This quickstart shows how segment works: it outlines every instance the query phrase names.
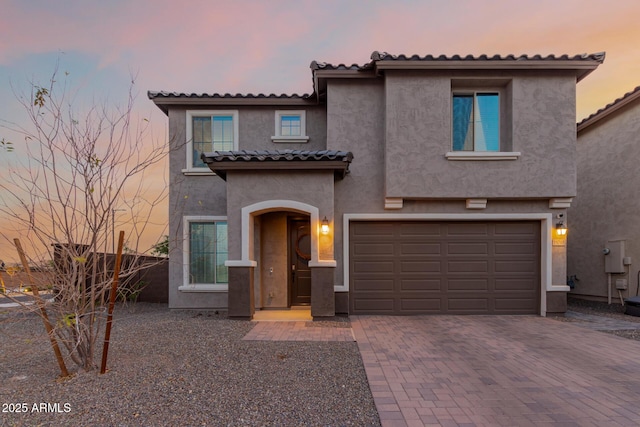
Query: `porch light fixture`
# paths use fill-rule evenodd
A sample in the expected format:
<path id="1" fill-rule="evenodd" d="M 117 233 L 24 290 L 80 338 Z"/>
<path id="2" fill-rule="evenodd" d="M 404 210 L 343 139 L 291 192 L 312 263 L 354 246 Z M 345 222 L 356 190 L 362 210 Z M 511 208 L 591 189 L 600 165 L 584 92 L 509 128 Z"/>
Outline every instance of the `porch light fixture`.
<path id="1" fill-rule="evenodd" d="M 567 228 L 562 220 L 560 220 L 556 225 L 556 233 L 561 236 L 562 236 L 566 235 L 567 231 Z"/>
<path id="2" fill-rule="evenodd" d="M 321 233 L 325 235 L 329 233 L 329 222 L 325 215 L 321 223 Z"/>

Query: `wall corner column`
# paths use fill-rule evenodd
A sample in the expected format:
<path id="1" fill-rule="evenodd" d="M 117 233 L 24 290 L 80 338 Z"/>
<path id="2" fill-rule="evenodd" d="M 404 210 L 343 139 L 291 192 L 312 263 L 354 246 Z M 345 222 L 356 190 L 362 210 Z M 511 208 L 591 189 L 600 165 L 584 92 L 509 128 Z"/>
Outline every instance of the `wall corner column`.
<path id="1" fill-rule="evenodd" d="M 331 317 L 335 317 L 334 272 L 336 265 L 336 261 L 320 261 L 316 262 L 310 262 L 309 266 L 311 270 L 311 314 L 314 319 L 320 318 Z"/>
<path id="2" fill-rule="evenodd" d="M 256 264 L 255 262 L 239 262 L 227 261 L 228 273 L 228 314 L 229 318 L 251 320 L 255 312 L 254 287 L 254 271 Z"/>

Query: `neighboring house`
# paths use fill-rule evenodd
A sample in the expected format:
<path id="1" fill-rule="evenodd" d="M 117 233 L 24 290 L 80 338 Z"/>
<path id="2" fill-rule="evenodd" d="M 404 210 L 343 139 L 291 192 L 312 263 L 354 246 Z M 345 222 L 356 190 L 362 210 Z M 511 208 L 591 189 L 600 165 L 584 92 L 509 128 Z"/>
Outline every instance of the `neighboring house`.
<path id="1" fill-rule="evenodd" d="M 568 275 L 578 277 L 571 294 L 580 297 L 620 303 L 620 298 L 638 294 L 638 275 L 640 260 L 640 176 L 638 172 L 640 156 L 640 86 L 577 124 L 578 142 L 577 146 L 578 194 L 568 213 L 569 218 Z M 610 249 L 606 256 L 604 248 Z"/>
<path id="2" fill-rule="evenodd" d="M 309 95 L 237 95 L 149 92 L 149 97 L 169 117 L 169 135 L 173 149 L 170 160 L 170 226 L 171 238 L 169 308 L 228 308 L 229 316 L 251 318 L 255 310 L 310 305 L 313 317 L 348 314 L 542 314 L 566 311 L 566 240 L 555 231 L 576 192 L 575 129 L 576 83 L 599 66 L 605 54 L 570 56 L 398 56 L 374 52 L 369 63 L 361 66 L 312 62 L 313 93 Z"/>

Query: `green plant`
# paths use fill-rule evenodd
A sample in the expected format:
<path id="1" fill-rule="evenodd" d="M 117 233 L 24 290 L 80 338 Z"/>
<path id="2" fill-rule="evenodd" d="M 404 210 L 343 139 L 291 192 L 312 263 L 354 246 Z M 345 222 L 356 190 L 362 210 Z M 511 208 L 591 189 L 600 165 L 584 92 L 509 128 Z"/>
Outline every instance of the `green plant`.
<path id="1" fill-rule="evenodd" d="M 149 284 L 144 281 L 139 281 L 133 284 L 124 286 L 119 288 L 117 295 L 117 300 L 121 301 L 136 302 L 142 290 Z"/>
<path id="2" fill-rule="evenodd" d="M 168 256 L 169 252 L 169 236 L 165 235 L 162 240 L 153 246 L 152 249 L 151 254 L 157 256 Z"/>

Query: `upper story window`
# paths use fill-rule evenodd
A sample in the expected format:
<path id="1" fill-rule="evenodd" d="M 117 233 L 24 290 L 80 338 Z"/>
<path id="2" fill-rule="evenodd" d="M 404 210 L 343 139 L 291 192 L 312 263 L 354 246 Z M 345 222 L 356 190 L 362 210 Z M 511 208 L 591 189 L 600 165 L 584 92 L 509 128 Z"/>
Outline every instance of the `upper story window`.
<path id="1" fill-rule="evenodd" d="M 275 112 L 275 135 L 271 138 L 273 142 L 281 142 L 298 143 L 307 142 L 309 138 L 306 134 L 306 116 L 305 111 L 280 110 Z"/>
<path id="2" fill-rule="evenodd" d="M 500 98 L 498 93 L 484 92 L 474 93 L 453 93 L 453 151 L 500 151 Z"/>
<path id="3" fill-rule="evenodd" d="M 444 155 L 449 160 L 517 160 L 522 153 L 512 151 L 512 102 L 511 98 L 512 92 L 510 80 L 502 79 L 472 79 L 452 79 L 451 112 L 451 150 Z"/>
<path id="4" fill-rule="evenodd" d="M 187 111 L 187 167 L 185 172 L 210 172 L 200 157 L 202 153 L 216 151 L 230 151 L 238 149 L 238 111 L 194 111 Z"/>

